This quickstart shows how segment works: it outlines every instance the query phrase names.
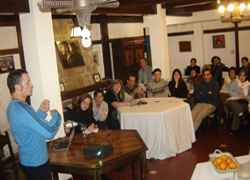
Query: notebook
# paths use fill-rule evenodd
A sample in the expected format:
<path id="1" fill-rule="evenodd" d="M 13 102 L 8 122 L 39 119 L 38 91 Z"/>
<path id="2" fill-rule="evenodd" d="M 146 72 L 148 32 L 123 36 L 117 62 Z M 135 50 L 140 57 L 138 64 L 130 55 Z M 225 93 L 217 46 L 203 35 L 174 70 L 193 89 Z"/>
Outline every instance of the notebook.
<path id="1" fill-rule="evenodd" d="M 57 142 L 53 142 L 52 149 L 54 151 L 61 151 L 68 150 L 69 147 L 71 143 L 75 133 L 75 128 L 73 128 L 70 135 L 69 139 L 64 141 Z"/>

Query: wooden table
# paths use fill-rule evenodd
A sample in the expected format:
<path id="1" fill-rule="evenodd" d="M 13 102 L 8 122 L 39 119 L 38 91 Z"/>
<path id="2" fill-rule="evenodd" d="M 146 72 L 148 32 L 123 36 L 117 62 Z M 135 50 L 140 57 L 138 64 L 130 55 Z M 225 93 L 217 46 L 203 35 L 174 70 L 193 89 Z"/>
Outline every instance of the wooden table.
<path id="1" fill-rule="evenodd" d="M 133 175 L 133 179 L 138 179 L 137 168 L 137 162 L 140 161 L 140 168 L 141 180 L 147 180 L 147 174 L 146 153 L 147 147 L 136 130 L 99 130 L 98 134 L 90 134 L 85 139 L 81 133 L 75 135 L 73 139 L 72 143 L 68 151 L 54 152 L 51 149 L 53 141 L 48 143 L 48 149 L 50 165 L 54 180 L 58 180 L 58 172 L 67 173 L 71 173 L 77 175 L 84 175 L 93 176 L 94 179 L 101 180 L 101 175 L 111 171 L 128 164 L 132 164 Z M 110 155 L 105 158 L 99 158 L 92 156 L 85 156 L 83 153 L 83 148 L 92 143 L 101 144 L 108 144 L 107 139 L 112 144 L 114 148 L 114 152 Z M 102 161 L 102 165 L 99 164 L 100 160 Z M 62 139 L 59 139 L 54 141 L 59 141 Z"/>

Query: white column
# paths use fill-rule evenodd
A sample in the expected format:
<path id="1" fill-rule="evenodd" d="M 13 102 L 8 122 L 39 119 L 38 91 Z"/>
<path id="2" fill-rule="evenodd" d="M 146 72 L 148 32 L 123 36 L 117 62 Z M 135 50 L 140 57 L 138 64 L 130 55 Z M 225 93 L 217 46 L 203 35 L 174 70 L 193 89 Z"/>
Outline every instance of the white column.
<path id="1" fill-rule="evenodd" d="M 49 99 L 50 101 L 51 109 L 57 109 L 62 116 L 62 123 L 63 125 L 62 105 L 59 87 L 59 81 L 56 60 L 56 55 L 55 51 L 53 30 L 51 12 L 41 12 L 37 4 L 40 0 L 29 0 L 30 9 L 30 13 L 21 14 L 20 17 L 21 28 L 24 53 L 26 68 L 29 73 L 29 75 L 34 86 L 33 93 L 31 97 L 31 101 L 32 105 L 35 109 L 38 109 L 43 99 Z M 64 130 L 62 125 L 61 126 L 55 137 L 55 138 L 65 136 Z M 47 119 L 50 119 L 50 115 L 49 115 Z"/>
<path id="2" fill-rule="evenodd" d="M 150 42 L 152 59 L 152 63 L 153 69 L 156 68 L 160 68 L 162 71 L 162 77 L 165 79 L 169 80 L 170 78 L 170 74 L 169 57 L 168 48 L 167 27 L 165 10 L 161 8 L 161 4 L 157 4 L 157 15 L 149 15 L 148 18 L 149 30 L 150 38 Z"/>
<path id="3" fill-rule="evenodd" d="M 198 22 L 193 24 L 194 30 L 194 41 L 195 57 L 197 60 L 197 65 L 199 65 L 202 69 L 202 67 L 205 63 L 205 56 L 204 52 L 205 54 L 204 47 L 204 40 L 203 29 L 202 22 Z"/>

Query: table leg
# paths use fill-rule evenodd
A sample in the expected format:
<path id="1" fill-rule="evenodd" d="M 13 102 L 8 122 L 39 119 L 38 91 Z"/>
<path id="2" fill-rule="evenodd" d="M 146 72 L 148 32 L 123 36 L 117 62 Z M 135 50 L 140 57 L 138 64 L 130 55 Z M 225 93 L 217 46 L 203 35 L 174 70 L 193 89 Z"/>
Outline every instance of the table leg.
<path id="1" fill-rule="evenodd" d="M 141 153 L 140 158 L 140 166 L 141 176 L 141 180 L 147 180 L 147 165 L 146 156 L 146 152 L 145 151 Z"/>
<path id="2" fill-rule="evenodd" d="M 132 163 L 132 168 L 133 180 L 138 180 L 138 174 L 137 165 L 137 161 L 136 161 Z"/>
<path id="3" fill-rule="evenodd" d="M 53 180 L 59 180 L 58 173 L 59 172 L 52 172 L 53 176 Z"/>

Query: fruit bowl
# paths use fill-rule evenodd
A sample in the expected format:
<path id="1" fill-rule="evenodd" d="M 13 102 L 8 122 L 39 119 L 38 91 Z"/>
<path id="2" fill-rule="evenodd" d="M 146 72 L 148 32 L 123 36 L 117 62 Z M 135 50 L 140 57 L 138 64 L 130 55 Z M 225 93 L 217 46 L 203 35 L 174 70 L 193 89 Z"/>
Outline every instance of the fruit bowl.
<path id="1" fill-rule="evenodd" d="M 221 152 L 220 150 L 216 149 L 214 152 L 214 153 L 209 154 L 210 162 L 211 160 L 212 165 L 216 171 L 217 173 L 221 174 L 225 174 L 232 173 L 238 171 L 239 167 L 239 165 L 238 161 L 234 158 L 232 154 L 228 152 Z M 222 157 L 223 155 L 225 158 L 225 155 L 228 159 L 231 158 L 231 160 L 235 162 L 236 166 L 236 167 L 232 169 L 233 168 L 227 169 L 220 169 L 214 164 L 214 160 L 215 160 L 220 157 Z"/>

